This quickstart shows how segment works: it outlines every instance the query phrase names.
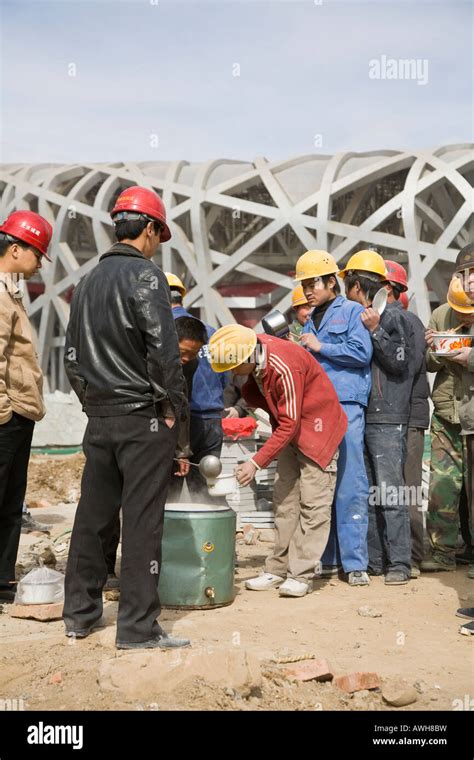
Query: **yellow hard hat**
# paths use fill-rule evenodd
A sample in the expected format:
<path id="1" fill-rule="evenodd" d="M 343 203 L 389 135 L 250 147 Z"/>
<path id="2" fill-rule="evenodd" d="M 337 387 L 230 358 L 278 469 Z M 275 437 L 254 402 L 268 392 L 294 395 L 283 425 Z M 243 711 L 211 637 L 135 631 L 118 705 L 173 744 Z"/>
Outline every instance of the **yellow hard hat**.
<path id="1" fill-rule="evenodd" d="M 316 277 L 320 277 L 324 275 L 336 274 L 338 270 L 338 266 L 334 258 L 328 252 L 321 250 L 310 250 L 301 255 L 296 264 L 295 282 Z"/>
<path id="2" fill-rule="evenodd" d="M 180 278 L 176 275 L 172 273 L 168 272 L 164 272 L 168 282 L 170 288 L 178 289 L 183 297 L 186 295 L 186 289 L 183 283 Z"/>
<path id="3" fill-rule="evenodd" d="M 209 359 L 212 369 L 216 372 L 224 372 L 233 369 L 248 360 L 257 345 L 257 338 L 255 332 L 250 328 L 237 324 L 231 324 L 218 329 L 211 337 L 208 345 Z"/>
<path id="4" fill-rule="evenodd" d="M 292 292 L 292 307 L 295 308 L 301 305 L 309 305 L 306 297 L 304 294 L 302 286 L 298 285 Z"/>
<path id="5" fill-rule="evenodd" d="M 380 254 L 373 250 L 362 250 L 355 253 L 351 256 L 344 269 L 338 272 L 339 275 L 343 280 L 349 270 L 363 271 L 377 274 L 384 278 L 387 278 L 387 272 L 384 260 Z"/>
<path id="6" fill-rule="evenodd" d="M 470 299 L 468 295 L 463 288 L 461 280 L 456 274 L 452 279 L 449 286 L 447 298 L 448 304 L 456 311 L 461 313 L 470 314 L 474 314 L 474 301 Z"/>

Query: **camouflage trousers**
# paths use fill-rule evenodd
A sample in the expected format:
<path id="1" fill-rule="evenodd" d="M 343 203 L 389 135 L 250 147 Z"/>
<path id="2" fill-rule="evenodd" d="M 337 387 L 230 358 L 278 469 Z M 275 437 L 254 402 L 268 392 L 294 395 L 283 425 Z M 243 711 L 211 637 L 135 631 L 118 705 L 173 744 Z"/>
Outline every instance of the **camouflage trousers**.
<path id="1" fill-rule="evenodd" d="M 433 558 L 440 562 L 449 563 L 455 562 L 455 552 L 459 528 L 459 501 L 463 483 L 468 486 L 466 439 L 461 434 L 461 425 L 449 422 L 439 417 L 434 412 L 431 422 L 431 454 L 429 491 L 427 521 L 427 530 L 430 541 Z"/>

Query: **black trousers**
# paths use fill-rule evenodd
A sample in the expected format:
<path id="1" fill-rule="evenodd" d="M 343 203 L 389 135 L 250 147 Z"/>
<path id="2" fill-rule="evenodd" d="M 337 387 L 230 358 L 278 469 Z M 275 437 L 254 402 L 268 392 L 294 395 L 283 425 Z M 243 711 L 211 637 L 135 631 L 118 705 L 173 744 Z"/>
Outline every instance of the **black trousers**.
<path id="1" fill-rule="evenodd" d="M 21 531 L 22 509 L 27 483 L 27 472 L 34 426 L 34 422 L 24 417 L 14 413 L 10 421 L 0 426 L 0 589 L 12 589 L 10 582 L 15 580 L 15 567 Z"/>
<path id="2" fill-rule="evenodd" d="M 107 574 L 114 575 L 116 571 L 116 567 L 117 551 L 120 540 L 121 527 L 119 515 L 112 528 L 110 534 L 105 543 L 105 558 L 107 569 Z"/>
<path id="3" fill-rule="evenodd" d="M 198 416 L 192 415 L 190 426 L 190 443 L 193 454 L 190 458 L 191 462 L 198 464 L 205 455 L 212 454 L 220 458 L 223 439 L 223 430 L 220 418 L 203 419 Z M 120 520 L 118 517 L 116 522 L 112 527 L 106 543 L 105 551 L 108 574 L 114 574 L 115 570 L 118 546 L 120 539 Z M 197 498 L 204 496 L 207 502 L 207 483 L 196 467 L 191 467 L 186 482 L 190 493 Z M 181 502 L 181 495 L 184 483 L 183 479 L 171 474 L 168 496 L 170 502 Z M 173 463 L 173 473 L 177 468 L 177 464 Z M 222 505 L 226 504 L 226 500 L 221 500 Z"/>
<path id="4" fill-rule="evenodd" d="M 123 416 L 89 418 L 83 445 L 86 461 L 82 479 L 81 493 L 72 534 L 65 583 L 64 621 L 68 631 L 87 631 L 101 618 L 103 608 L 102 592 L 107 576 L 106 552 L 111 532 L 122 508 L 122 543 L 121 588 L 117 625 L 117 640 L 131 642 L 146 641 L 161 630 L 156 620 L 161 610 L 157 590 L 161 560 L 161 546 L 165 503 L 177 438 L 177 425 L 170 431 L 162 417 L 157 417 L 151 407 L 148 415 L 148 410 Z"/>

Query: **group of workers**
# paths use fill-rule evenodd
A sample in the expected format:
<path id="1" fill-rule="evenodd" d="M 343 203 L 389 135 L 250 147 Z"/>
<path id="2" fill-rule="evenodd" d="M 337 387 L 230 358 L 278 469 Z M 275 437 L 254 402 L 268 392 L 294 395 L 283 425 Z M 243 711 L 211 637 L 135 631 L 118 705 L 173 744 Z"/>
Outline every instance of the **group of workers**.
<path id="1" fill-rule="evenodd" d="M 474 333 L 474 245 L 460 251 L 448 293 L 448 302 L 435 311 L 427 333 L 418 317 L 404 308 L 399 296 L 408 289 L 406 271 L 398 262 L 386 261 L 375 251 L 358 251 L 340 272 L 334 258 L 325 251 L 307 251 L 296 263 L 296 280 L 303 282 L 293 299 L 296 316 L 289 335 L 300 344 L 292 357 L 283 341 L 255 336 L 256 345 L 266 347 L 266 366 L 285 365 L 288 382 L 274 391 L 283 401 L 277 412 L 271 405 L 264 384 L 256 398 L 253 382 L 242 388 L 252 405 L 266 408 L 275 422 L 275 433 L 250 464 L 240 467 L 240 481 L 249 482 L 256 470 L 278 455 L 277 477 L 274 493 L 276 545 L 261 575 L 245 582 L 250 590 L 280 589 L 281 596 L 304 596 L 310 589 L 315 575 L 330 575 L 342 570 L 351 586 L 369 585 L 371 575 L 383 575 L 386 585 L 403 585 L 423 572 L 454 568 L 459 521 L 459 496 L 464 489 L 469 505 L 473 504 L 473 352 L 469 345 L 442 357 L 433 352 L 434 329 L 450 332 L 454 327 L 460 336 Z M 438 371 L 433 397 L 435 411 L 432 422 L 432 462 L 427 525 L 431 546 L 430 556 L 424 557 L 422 471 L 425 431 L 431 423 L 426 361 Z M 333 452 L 338 450 L 336 486 L 324 489 L 323 501 L 316 487 L 306 487 L 308 473 L 322 462 L 305 448 L 323 439 L 328 443 L 339 429 L 339 439 L 333 442 Z M 239 340 L 253 350 L 253 332 L 236 326 L 222 328 L 211 339 L 211 353 L 225 354 L 227 345 Z M 334 390 L 346 421 L 342 434 L 334 419 L 330 429 L 313 407 L 313 392 L 322 407 L 334 403 Z M 306 372 L 301 347 L 311 354 L 332 382 L 329 389 Z M 440 383 L 451 398 L 451 411 L 456 418 L 454 430 L 437 416 Z M 249 360 L 232 371 L 257 377 L 262 356 L 256 363 Z M 317 425 L 301 439 L 307 414 L 314 414 Z M 294 564 L 308 546 L 306 568 L 298 571 Z M 445 387 L 457 379 L 456 397 Z M 337 276 L 344 281 L 346 297 L 341 296 Z M 318 532 L 323 551 L 313 549 L 320 544 L 310 534 Z M 218 361 L 212 365 L 216 371 L 230 367 Z M 298 457 L 299 465 L 289 466 L 290 456 Z M 291 403 L 285 407 L 286 392 L 290 393 Z M 445 466 L 453 457 L 457 467 Z M 263 376 L 270 382 L 272 374 L 267 370 Z M 300 374 L 304 390 L 298 394 Z M 288 525 L 292 525 L 293 535 L 288 539 Z M 465 545 L 471 549 L 470 531 Z M 295 412 L 292 420 L 288 420 L 288 410 Z M 467 574 L 474 576 L 472 563 Z M 376 308 L 377 296 L 383 307 Z M 274 448 L 278 439 L 282 448 Z"/>
<path id="2" fill-rule="evenodd" d="M 273 434 L 250 460 L 236 467 L 238 484 L 249 485 L 259 469 L 278 459 L 274 491 L 275 545 L 261 574 L 245 583 L 249 590 L 279 589 L 280 596 L 301 597 L 311 591 L 314 577 L 343 572 L 351 586 L 368 585 L 371 575 L 383 575 L 387 585 L 402 585 L 424 570 L 447 570 L 455 566 L 461 501 L 473 508 L 474 350 L 467 344 L 447 357 L 433 351 L 437 331 L 455 331 L 460 336 L 474 334 L 474 245 L 466 246 L 458 256 L 446 303 L 435 310 L 426 335 L 421 321 L 402 303 L 408 287 L 404 268 L 369 249 L 353 254 L 342 271 L 327 251 L 307 251 L 296 263 L 294 311 L 289 340 L 271 336 L 234 323 L 214 330 L 183 308 L 184 285 L 176 275 L 165 273 L 152 261 L 161 242 L 171 238 L 161 197 L 147 188 L 133 186 L 120 193 L 111 212 L 116 241 L 74 290 L 65 347 L 65 370 L 88 418 L 83 446 L 86 459 L 67 563 L 63 617 L 68 637 L 84 638 L 101 625 L 103 588 L 114 575 L 121 514 L 122 551 L 116 645 L 120 649 L 184 647 L 191 642 L 165 634 L 157 620 L 161 609 L 157 592 L 166 497 L 186 478 L 190 491 L 198 494 L 203 485 L 196 464 L 207 454 L 221 454 L 223 416 L 241 416 L 254 407 L 268 411 Z M 15 568 L 33 427 L 45 414 L 41 374 L 22 297 L 22 283 L 37 273 L 47 255 L 53 229 L 44 218 L 31 211 L 15 211 L 0 228 L 0 600 L 13 601 Z M 436 373 L 431 424 L 432 462 L 427 525 L 432 553 L 424 558 L 421 483 L 424 431 L 430 426 L 428 370 Z M 467 562 L 471 557 L 470 519 L 464 529 Z"/>

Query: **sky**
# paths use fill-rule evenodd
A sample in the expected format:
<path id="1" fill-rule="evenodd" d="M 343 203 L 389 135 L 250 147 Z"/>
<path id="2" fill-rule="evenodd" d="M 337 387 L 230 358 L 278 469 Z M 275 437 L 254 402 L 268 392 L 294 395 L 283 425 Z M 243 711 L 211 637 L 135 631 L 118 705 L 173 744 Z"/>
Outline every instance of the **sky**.
<path id="1" fill-rule="evenodd" d="M 374 0 L 370 2 L 325 0 L 1 0 L 1 44 L 0 161 L 6 163 L 206 160 L 218 158 L 282 160 L 300 154 L 390 149 L 418 149 L 472 140 L 473 112 L 472 6 L 469 0 Z M 407 80 L 399 66 L 400 59 L 416 60 L 421 75 Z M 381 77 L 390 58 L 396 78 L 371 78 L 369 71 Z"/>

